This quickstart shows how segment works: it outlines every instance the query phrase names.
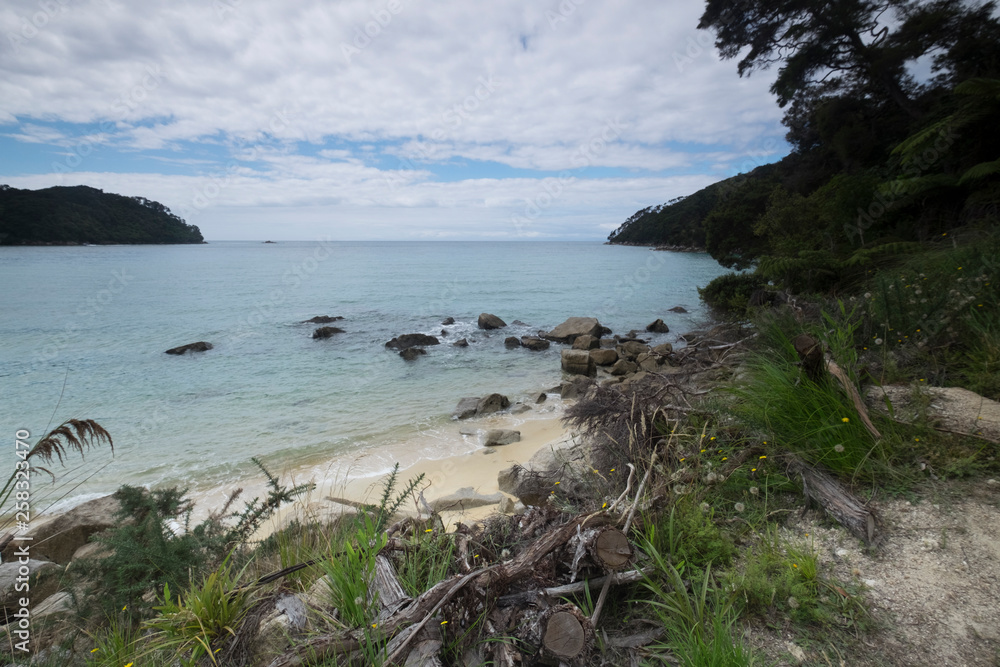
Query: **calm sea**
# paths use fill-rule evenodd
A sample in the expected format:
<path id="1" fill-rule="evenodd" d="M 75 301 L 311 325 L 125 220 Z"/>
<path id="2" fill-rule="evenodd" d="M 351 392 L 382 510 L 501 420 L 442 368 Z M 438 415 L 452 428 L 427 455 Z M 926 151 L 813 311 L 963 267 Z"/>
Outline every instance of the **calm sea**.
<path id="1" fill-rule="evenodd" d="M 255 474 L 249 457 L 258 456 L 274 470 L 295 470 L 363 452 L 399 451 L 400 443 L 414 443 L 408 453 L 440 458 L 465 445 L 442 439 L 458 399 L 498 391 L 517 399 L 530 397 L 560 382 L 559 345 L 543 353 L 504 348 L 504 337 L 547 330 L 571 316 L 594 316 L 619 334 L 662 317 L 672 330 L 655 340 L 671 341 L 706 318 L 695 289 L 723 271 L 708 255 L 670 253 L 592 243 L 370 242 L 216 242 L 190 246 L 0 247 L 0 380 L 3 386 L 0 419 L 12 459 L 15 431 L 27 428 L 34 438 L 67 418 L 96 419 L 114 436 L 115 456 L 104 450 L 88 452 L 85 466 L 51 466 L 60 480 L 50 496 L 72 501 L 114 491 L 120 484 L 178 484 L 198 489 L 221 487 Z M 440 335 L 443 328 L 448 335 L 425 356 L 408 363 L 383 346 L 393 336 L 413 332 Z M 316 315 L 342 315 L 344 333 L 327 340 L 312 340 L 313 325 L 299 323 Z M 170 347 L 203 340 L 215 345 L 210 352 L 179 357 L 163 354 Z M 496 313 L 511 326 L 499 332 L 478 331 L 475 323 L 480 312 Z M 388 456 L 363 458 L 356 472 L 373 473 L 392 464 Z M 449 345 L 463 336 L 470 341 L 467 349 Z M 667 312 L 673 305 L 687 308 L 688 315 Z M 454 317 L 457 324 L 441 327 L 445 317 Z"/>

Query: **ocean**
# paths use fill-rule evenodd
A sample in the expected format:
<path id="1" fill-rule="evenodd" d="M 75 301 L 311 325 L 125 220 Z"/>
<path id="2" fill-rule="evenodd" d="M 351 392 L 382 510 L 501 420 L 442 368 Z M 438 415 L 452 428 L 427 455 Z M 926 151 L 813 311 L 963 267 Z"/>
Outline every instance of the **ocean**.
<path id="1" fill-rule="evenodd" d="M 257 456 L 273 471 L 322 477 L 335 461 L 350 461 L 347 474 L 374 474 L 390 469 L 395 459 L 443 458 L 479 445 L 456 437 L 449 417 L 460 398 L 498 392 L 527 401 L 561 382 L 558 344 L 543 352 L 505 348 L 503 338 L 547 331 L 570 316 L 591 316 L 621 335 L 663 317 L 672 331 L 649 336 L 656 342 L 674 342 L 678 334 L 703 324 L 708 316 L 695 291 L 724 270 L 706 254 L 658 252 L 646 248 L 558 242 L 213 242 L 199 246 L 0 247 L 0 380 L 4 389 L 0 416 L 13 462 L 15 431 L 26 428 L 34 440 L 68 418 L 95 419 L 114 437 L 114 453 L 103 447 L 49 466 L 58 482 L 37 473 L 34 492 L 57 510 L 115 490 L 120 485 L 180 485 L 198 492 L 227 488 L 259 475 L 249 458 Z M 411 363 L 383 346 L 393 336 L 415 332 L 438 335 L 443 343 Z M 317 325 L 300 323 L 316 315 L 341 316 L 343 333 L 322 341 L 310 338 Z M 164 350 L 204 339 L 215 349 L 173 357 Z M 489 333 L 476 327 L 481 312 L 497 314 L 509 326 Z M 667 311 L 675 305 L 687 309 L 687 315 Z M 466 337 L 469 348 L 450 345 Z"/>

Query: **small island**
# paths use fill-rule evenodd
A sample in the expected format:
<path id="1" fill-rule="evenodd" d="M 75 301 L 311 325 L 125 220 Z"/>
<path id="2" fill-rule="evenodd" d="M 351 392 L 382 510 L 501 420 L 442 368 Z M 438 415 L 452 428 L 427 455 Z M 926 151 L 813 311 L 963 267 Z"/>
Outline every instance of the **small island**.
<path id="1" fill-rule="evenodd" d="M 19 189 L 0 184 L 0 245 L 74 245 L 97 244 L 188 244 L 205 242 L 198 227 L 187 223 L 161 203 L 141 197 L 128 197 L 85 186 L 60 186 L 37 190 Z"/>

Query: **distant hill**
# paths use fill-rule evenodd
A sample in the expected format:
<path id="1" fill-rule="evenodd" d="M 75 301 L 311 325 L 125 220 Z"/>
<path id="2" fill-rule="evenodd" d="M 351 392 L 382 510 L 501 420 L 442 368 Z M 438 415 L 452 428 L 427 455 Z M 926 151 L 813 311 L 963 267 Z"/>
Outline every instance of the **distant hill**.
<path id="1" fill-rule="evenodd" d="M 85 186 L 55 187 L 38 190 L 23 190 L 0 184 L 0 245 L 128 244 L 173 244 L 204 243 L 203 238 L 197 226 L 187 224 L 161 203 L 140 197 L 128 197 Z"/>

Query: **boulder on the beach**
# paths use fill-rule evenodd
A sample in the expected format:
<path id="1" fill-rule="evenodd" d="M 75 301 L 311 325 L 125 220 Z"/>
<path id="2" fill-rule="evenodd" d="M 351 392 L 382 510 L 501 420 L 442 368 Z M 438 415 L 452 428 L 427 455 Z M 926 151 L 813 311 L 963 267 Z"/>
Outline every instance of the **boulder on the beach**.
<path id="1" fill-rule="evenodd" d="M 428 503 L 432 510 L 436 512 L 465 510 L 483 506 L 499 504 L 503 499 L 503 494 L 497 493 L 487 495 L 479 493 L 472 487 L 463 487 L 455 492 L 435 499 Z"/>
<path id="2" fill-rule="evenodd" d="M 650 347 L 644 343 L 632 340 L 622 343 L 617 346 L 617 352 L 622 359 L 626 359 L 630 361 L 635 361 L 640 354 L 650 351 Z"/>
<path id="3" fill-rule="evenodd" d="M 120 508 L 119 502 L 112 494 L 86 502 L 51 520 L 32 528 L 31 555 L 35 557 L 61 564 L 69 563 L 77 549 L 88 543 L 90 537 L 94 534 L 118 525 L 115 514 Z M 14 550 L 19 543 L 13 542 L 3 551 L 2 560 L 6 562 L 12 560 Z"/>
<path id="4" fill-rule="evenodd" d="M 448 317 L 443 320 L 441 324 L 445 326 L 455 324 L 455 319 L 452 317 Z"/>
<path id="5" fill-rule="evenodd" d="M 479 402 L 479 397 L 467 397 L 461 399 L 452 414 L 452 419 L 456 419 L 460 420 L 470 418 L 476 415 Z"/>
<path id="6" fill-rule="evenodd" d="M 513 349 L 521 347 L 521 343 L 519 339 L 513 335 L 509 337 L 505 338 L 504 344 L 507 349 Z"/>
<path id="7" fill-rule="evenodd" d="M 526 348 L 533 351 L 540 351 L 547 350 L 550 346 L 550 341 L 534 336 L 523 336 L 520 340 L 521 345 Z"/>
<path id="8" fill-rule="evenodd" d="M 653 322 L 646 326 L 646 331 L 654 333 L 669 333 L 669 327 L 663 320 L 658 318 Z"/>
<path id="9" fill-rule="evenodd" d="M 325 326 L 316 329 L 312 335 L 312 339 L 325 339 L 340 333 L 344 333 L 344 330 L 337 327 Z"/>
<path id="10" fill-rule="evenodd" d="M 590 335 L 583 335 L 577 337 L 572 344 L 572 348 L 578 350 L 588 350 L 600 348 L 600 339 Z"/>
<path id="11" fill-rule="evenodd" d="M 504 395 L 498 393 L 494 393 L 480 399 L 477 405 L 476 414 L 481 415 L 494 413 L 505 409 L 510 406 L 510 400 Z"/>
<path id="12" fill-rule="evenodd" d="M 561 366 L 562 370 L 568 373 L 581 375 L 592 376 L 596 375 L 596 366 L 588 351 L 571 349 L 561 351 Z"/>
<path id="13" fill-rule="evenodd" d="M 680 306 L 676 306 L 669 309 L 667 309 L 671 312 L 678 313 L 688 313 L 688 311 L 684 308 Z"/>
<path id="14" fill-rule="evenodd" d="M 26 562 L 21 562 L 19 557 L 0 564 L 0 613 L 3 613 L 6 619 L 14 619 L 13 614 L 23 606 L 19 604 L 20 598 L 29 596 L 25 585 L 30 586 L 31 614 L 35 616 L 35 605 L 59 590 L 59 578 L 56 574 L 60 568 L 53 562 L 28 558 Z M 19 547 L 28 544 L 34 549 L 34 545 L 24 542 L 16 542 Z"/>
<path id="15" fill-rule="evenodd" d="M 673 350 L 673 347 L 671 343 L 663 343 L 652 348 L 652 352 L 664 356 L 672 354 Z"/>
<path id="16" fill-rule="evenodd" d="M 431 345 L 436 345 L 440 343 L 439 339 L 434 336 L 418 333 L 411 333 L 398 336 L 386 343 L 385 347 L 401 350 L 412 347 Z"/>
<path id="17" fill-rule="evenodd" d="M 531 410 L 530 406 L 524 403 L 516 402 L 507 410 L 511 414 L 521 414 L 527 412 Z"/>
<path id="18" fill-rule="evenodd" d="M 638 365 L 634 362 L 624 358 L 622 358 L 611 367 L 610 372 L 612 375 L 619 376 L 635 373 L 638 369 Z"/>
<path id="19" fill-rule="evenodd" d="M 589 351 L 590 357 L 597 366 L 608 366 L 613 364 L 618 361 L 619 357 L 617 351 L 613 349 L 593 349 Z"/>
<path id="20" fill-rule="evenodd" d="M 594 385 L 594 381 L 588 377 L 582 376 L 578 376 L 573 379 L 562 383 L 558 389 L 558 393 L 562 399 L 575 399 L 584 396 L 590 389 Z"/>
<path id="21" fill-rule="evenodd" d="M 212 344 L 204 341 L 200 341 L 183 345 L 166 350 L 164 353 L 174 355 L 182 355 L 188 352 L 203 352 L 213 349 Z"/>
<path id="22" fill-rule="evenodd" d="M 603 328 L 596 318 L 580 317 L 571 317 L 543 336 L 552 341 L 562 343 L 573 343 L 577 337 L 584 335 L 589 335 L 599 339 Z"/>
<path id="23" fill-rule="evenodd" d="M 426 350 L 420 347 L 409 347 L 402 349 L 399 353 L 400 357 L 407 361 L 412 361 L 423 355 L 427 354 Z"/>
<path id="24" fill-rule="evenodd" d="M 480 329 L 489 330 L 498 329 L 506 327 L 507 325 L 503 320 L 495 315 L 487 313 L 483 313 L 479 315 L 478 322 L 478 326 Z"/>
<path id="25" fill-rule="evenodd" d="M 547 394 L 544 392 L 540 392 L 537 397 L 535 401 L 536 404 L 540 404 L 545 402 L 547 399 Z"/>
<path id="26" fill-rule="evenodd" d="M 307 320 L 302 321 L 303 324 L 307 323 L 318 324 L 328 324 L 345 319 L 341 316 L 330 316 L 324 315 L 322 316 L 316 316 Z"/>
<path id="27" fill-rule="evenodd" d="M 664 362 L 663 358 L 659 355 L 650 352 L 639 354 L 635 362 L 639 369 L 648 372 L 655 372 L 660 370 Z"/>
<path id="28" fill-rule="evenodd" d="M 463 338 L 452 343 L 453 346 L 458 347 L 468 347 L 469 345 L 467 339 Z"/>
<path id="29" fill-rule="evenodd" d="M 521 435 L 520 431 L 505 429 L 492 429 L 487 431 L 484 440 L 484 445 L 489 447 L 506 445 L 521 441 Z"/>

